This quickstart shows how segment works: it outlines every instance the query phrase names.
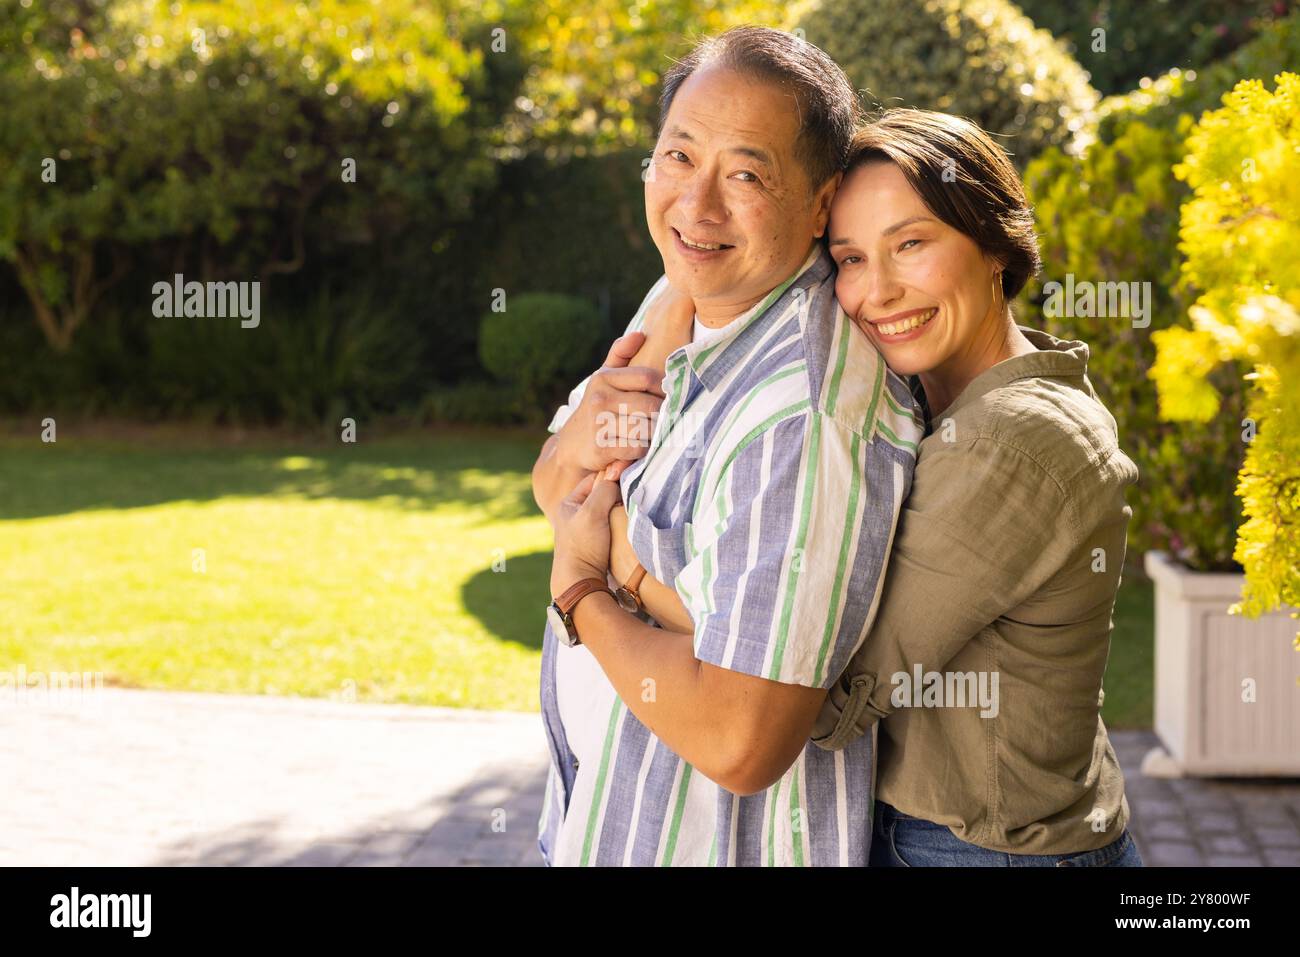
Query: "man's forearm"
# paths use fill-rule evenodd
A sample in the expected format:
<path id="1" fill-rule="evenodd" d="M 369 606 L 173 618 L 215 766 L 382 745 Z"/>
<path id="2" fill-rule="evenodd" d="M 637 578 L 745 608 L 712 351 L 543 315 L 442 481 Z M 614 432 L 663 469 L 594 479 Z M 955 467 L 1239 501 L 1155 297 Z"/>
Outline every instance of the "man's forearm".
<path id="1" fill-rule="evenodd" d="M 598 592 L 582 600 L 572 614 L 576 629 L 621 698 L 637 718 L 679 756 L 724 788 L 734 784 L 739 758 L 734 748 L 737 737 L 726 724 L 742 711 L 705 679 L 702 663 L 695 657 L 692 635 L 655 628 L 624 612 L 608 594 Z"/>

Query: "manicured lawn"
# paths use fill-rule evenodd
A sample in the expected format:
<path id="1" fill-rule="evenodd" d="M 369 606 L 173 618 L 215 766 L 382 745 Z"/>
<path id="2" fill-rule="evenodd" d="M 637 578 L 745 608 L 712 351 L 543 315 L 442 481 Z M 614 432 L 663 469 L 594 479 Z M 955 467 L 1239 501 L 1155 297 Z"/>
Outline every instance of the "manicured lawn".
<path id="1" fill-rule="evenodd" d="M 253 438 L 167 427 L 83 438 L 62 425 L 57 444 L 9 434 L 0 438 L 0 670 L 103 672 L 106 683 L 135 687 L 295 695 L 535 711 L 544 605 L 547 601 L 551 530 L 531 499 L 529 472 L 544 435 L 525 432 L 406 433 L 347 445 L 327 440 Z M 1152 720 L 1152 597 L 1150 585 L 1128 574 L 1117 606 L 1103 715 L 1108 727 L 1149 727 Z"/>
<path id="2" fill-rule="evenodd" d="M 121 440 L 82 439 L 62 428 L 56 444 L 5 436 L 0 446 L 0 669 L 102 672 L 106 683 L 139 687 L 317 696 L 522 710 L 536 710 L 539 655 L 550 560 L 550 528 L 531 500 L 529 471 L 543 435 L 509 434 L 410 435 L 349 445 L 338 443 L 188 440 L 183 433 Z"/>
<path id="3" fill-rule="evenodd" d="M 1149 728 L 1153 726 L 1154 608 L 1153 585 L 1147 580 L 1126 569 L 1120 588 L 1115 609 L 1110 655 L 1103 683 L 1104 693 L 1102 717 L 1108 729 L 1129 728 Z"/>

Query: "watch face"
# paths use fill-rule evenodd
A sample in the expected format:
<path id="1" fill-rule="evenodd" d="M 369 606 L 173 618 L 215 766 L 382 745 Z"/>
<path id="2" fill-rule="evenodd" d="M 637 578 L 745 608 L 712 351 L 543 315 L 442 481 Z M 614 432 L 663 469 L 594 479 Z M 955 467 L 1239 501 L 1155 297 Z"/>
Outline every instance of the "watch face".
<path id="1" fill-rule="evenodd" d="M 629 590 L 624 586 L 620 586 L 615 593 L 615 597 L 622 609 L 630 613 L 635 614 L 639 611 L 638 603 Z"/>
<path id="2" fill-rule="evenodd" d="M 570 646 L 577 645 L 576 636 L 571 633 L 559 608 L 552 602 L 546 609 L 547 618 L 553 633 L 558 640 Z"/>

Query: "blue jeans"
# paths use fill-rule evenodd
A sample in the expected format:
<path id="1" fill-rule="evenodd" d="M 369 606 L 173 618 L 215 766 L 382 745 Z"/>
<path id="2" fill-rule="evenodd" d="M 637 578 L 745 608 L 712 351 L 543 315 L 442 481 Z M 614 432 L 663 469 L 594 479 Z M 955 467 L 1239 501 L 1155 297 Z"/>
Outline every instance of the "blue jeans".
<path id="1" fill-rule="evenodd" d="M 947 866 L 1002 867 L 1144 867 L 1137 847 L 1127 828 L 1111 844 L 1098 849 L 1060 855 L 1041 855 L 1000 852 L 983 848 L 957 838 L 947 826 L 904 814 L 888 804 L 877 800 L 874 811 L 873 834 L 869 867 L 926 867 Z"/>

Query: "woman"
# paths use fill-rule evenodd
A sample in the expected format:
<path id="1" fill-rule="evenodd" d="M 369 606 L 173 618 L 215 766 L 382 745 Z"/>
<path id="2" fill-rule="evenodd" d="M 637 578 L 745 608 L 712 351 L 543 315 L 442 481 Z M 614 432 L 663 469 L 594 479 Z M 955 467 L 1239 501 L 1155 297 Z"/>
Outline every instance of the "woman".
<path id="1" fill-rule="evenodd" d="M 876 618 L 850 666 L 831 691 L 812 738 L 823 749 L 840 749 L 879 720 L 878 784 L 870 863 L 880 866 L 1141 866 L 1130 832 L 1122 774 L 1100 718 L 1101 686 L 1130 513 L 1123 496 L 1138 471 L 1118 447 L 1114 423 L 1086 377 L 1087 346 L 1016 325 L 1008 304 L 1039 266 L 1032 218 L 1018 176 L 1001 148 L 969 121 L 926 111 L 892 110 L 860 131 L 830 214 L 829 247 L 837 265 L 836 298 L 895 371 L 909 378 L 928 421 L 912 485 L 899 525 Z M 685 310 L 679 305 L 654 318 L 640 361 L 660 359 L 682 342 Z M 610 568 L 620 583 L 641 575 L 617 507 L 611 515 Z M 639 588 L 647 609 L 661 622 L 680 622 L 685 612 L 672 589 L 646 575 Z"/>

